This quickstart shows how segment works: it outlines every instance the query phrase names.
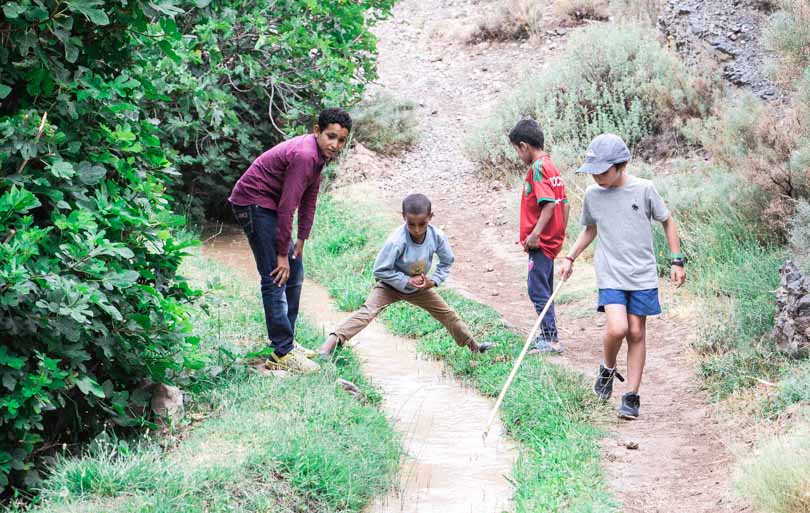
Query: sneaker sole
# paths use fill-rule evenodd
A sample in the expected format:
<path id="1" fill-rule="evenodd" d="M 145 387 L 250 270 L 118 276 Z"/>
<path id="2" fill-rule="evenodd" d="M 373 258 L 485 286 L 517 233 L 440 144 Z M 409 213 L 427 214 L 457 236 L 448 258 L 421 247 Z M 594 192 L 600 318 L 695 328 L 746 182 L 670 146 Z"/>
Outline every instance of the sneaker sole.
<path id="1" fill-rule="evenodd" d="M 626 414 L 620 411 L 617 416 L 621 419 L 628 420 L 636 420 L 638 419 L 638 415 L 632 416 L 634 415 Z"/>

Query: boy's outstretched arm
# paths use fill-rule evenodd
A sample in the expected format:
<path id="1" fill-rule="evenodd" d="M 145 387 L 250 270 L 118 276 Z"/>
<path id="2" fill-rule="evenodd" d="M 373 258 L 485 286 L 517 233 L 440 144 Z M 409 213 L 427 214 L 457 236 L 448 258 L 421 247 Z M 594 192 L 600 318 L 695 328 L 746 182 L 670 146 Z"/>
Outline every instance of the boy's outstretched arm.
<path id="1" fill-rule="evenodd" d="M 662 222 L 666 238 L 672 254 L 673 256 L 682 254 L 681 253 L 680 243 L 678 235 L 676 223 L 671 215 L 666 220 Z M 671 267 L 671 282 L 677 287 L 682 286 L 685 281 L 685 270 L 683 266 L 673 265 Z"/>
<path id="2" fill-rule="evenodd" d="M 597 235 L 597 227 L 594 223 L 593 225 L 587 225 L 582 231 L 570 251 L 561 264 L 559 273 L 563 280 L 567 280 L 571 275 L 573 271 L 573 262 L 593 241 Z"/>
<path id="3" fill-rule="evenodd" d="M 401 291 L 405 289 L 408 284 L 409 277 L 404 273 L 396 269 L 395 263 L 401 253 L 403 248 L 396 244 L 390 242 L 386 242 L 380 251 L 375 262 L 373 270 L 373 274 L 376 279 Z"/>

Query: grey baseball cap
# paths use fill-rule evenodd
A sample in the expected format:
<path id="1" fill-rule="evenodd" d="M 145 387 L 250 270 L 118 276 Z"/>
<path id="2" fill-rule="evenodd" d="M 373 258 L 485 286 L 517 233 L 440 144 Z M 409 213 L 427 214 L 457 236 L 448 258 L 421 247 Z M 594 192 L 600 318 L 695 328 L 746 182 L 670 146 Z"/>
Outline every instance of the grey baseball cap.
<path id="1" fill-rule="evenodd" d="M 631 159 L 630 151 L 627 146 L 621 138 L 614 134 L 606 133 L 595 137 L 587 148 L 585 163 L 575 172 L 595 175 L 603 173 L 615 164 L 627 162 Z"/>

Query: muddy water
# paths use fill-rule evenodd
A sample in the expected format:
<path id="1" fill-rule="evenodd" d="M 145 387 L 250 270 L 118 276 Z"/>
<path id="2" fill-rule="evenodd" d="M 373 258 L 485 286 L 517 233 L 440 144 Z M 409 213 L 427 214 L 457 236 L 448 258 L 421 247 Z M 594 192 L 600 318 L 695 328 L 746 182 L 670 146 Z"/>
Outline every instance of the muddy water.
<path id="1" fill-rule="evenodd" d="M 422 513 L 495 513 L 513 510 L 510 500 L 512 489 L 505 477 L 510 473 L 516 453 L 510 443 L 502 437 L 502 425 L 494 425 L 485 444 L 481 435 L 493 402 L 448 376 L 442 364 L 420 358 L 416 354 L 414 341 L 391 335 L 379 323 L 373 323 L 351 341 L 353 350 L 361 359 L 363 371 L 383 393 L 383 408 L 394 419 L 403 438 L 406 454 L 402 461 L 399 486 L 389 496 L 379 500 L 368 508 L 369 513 L 417 512 Z M 207 255 L 252 279 L 257 279 L 254 261 L 243 235 L 228 231 L 206 244 L 204 250 Z M 311 282 L 305 282 L 301 304 L 306 317 L 327 332 L 347 314 L 336 311 L 324 289 Z"/>

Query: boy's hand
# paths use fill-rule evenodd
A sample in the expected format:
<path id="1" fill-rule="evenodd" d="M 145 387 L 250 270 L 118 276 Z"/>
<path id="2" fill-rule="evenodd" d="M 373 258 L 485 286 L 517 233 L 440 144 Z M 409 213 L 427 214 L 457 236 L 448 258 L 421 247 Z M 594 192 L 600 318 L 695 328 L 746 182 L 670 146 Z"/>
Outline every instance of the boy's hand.
<path id="1" fill-rule="evenodd" d="M 418 289 L 425 290 L 435 287 L 435 283 L 424 275 L 420 275 L 419 277 L 412 277 L 409 283 L 410 283 L 413 278 L 420 278 L 418 284 L 413 284 L 411 285 Z"/>
<path id="2" fill-rule="evenodd" d="M 294 250 L 292 258 L 294 260 L 301 256 L 302 256 L 304 247 L 305 240 L 297 239 L 294 246 Z"/>
<path id="3" fill-rule="evenodd" d="M 559 269 L 559 274 L 562 280 L 565 281 L 572 275 L 573 269 L 573 262 L 568 259 L 564 259 L 561 263 Z"/>
<path id="4" fill-rule="evenodd" d="M 412 287 L 419 289 L 423 287 L 425 279 L 423 275 L 419 275 L 417 276 L 411 276 L 408 281 L 408 284 Z"/>
<path id="5" fill-rule="evenodd" d="M 278 287 L 282 287 L 286 283 L 289 278 L 290 270 L 289 260 L 287 256 L 279 256 L 277 259 L 277 267 L 271 272 L 271 276 L 274 282 Z"/>
<path id="6" fill-rule="evenodd" d="M 685 273 L 685 269 L 681 266 L 672 265 L 671 268 L 671 282 L 676 288 L 680 288 L 684 284 L 686 277 Z"/>
<path id="7" fill-rule="evenodd" d="M 523 247 L 524 247 L 524 251 L 529 252 L 527 251 L 538 249 L 540 242 L 540 238 L 539 234 L 532 233 L 528 236 L 524 242 Z"/>

